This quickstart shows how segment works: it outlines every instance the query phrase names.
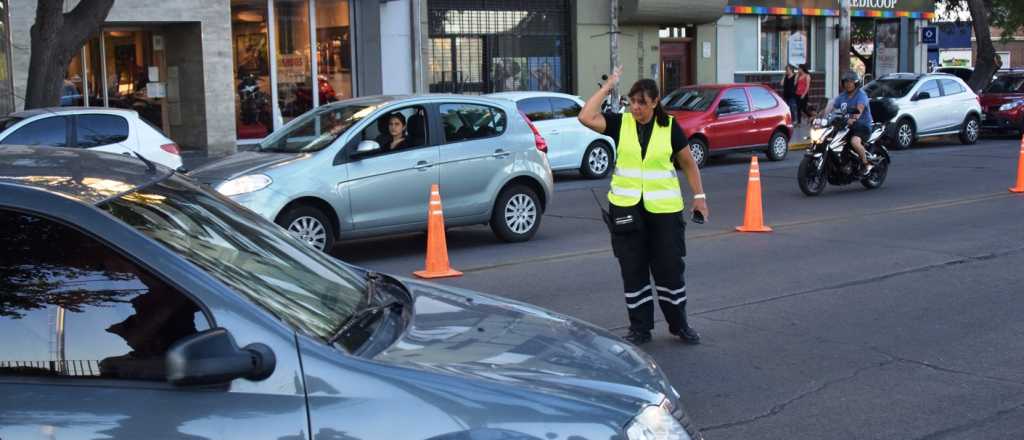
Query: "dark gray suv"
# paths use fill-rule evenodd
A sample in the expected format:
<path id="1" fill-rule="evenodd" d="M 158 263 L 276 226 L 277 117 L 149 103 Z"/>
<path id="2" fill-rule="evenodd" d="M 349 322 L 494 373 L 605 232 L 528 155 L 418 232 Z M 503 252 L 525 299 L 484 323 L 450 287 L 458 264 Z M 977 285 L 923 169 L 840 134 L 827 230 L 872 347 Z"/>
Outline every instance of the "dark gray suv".
<path id="1" fill-rule="evenodd" d="M 317 251 L 273 223 L 171 170 L 119 155 L 42 147 L 0 147 L 0 335 L 0 438 L 361 439 L 700 439 L 684 414 L 677 393 L 652 358 L 600 328 L 543 309 L 474 292 L 396 278 L 350 266 Z"/>

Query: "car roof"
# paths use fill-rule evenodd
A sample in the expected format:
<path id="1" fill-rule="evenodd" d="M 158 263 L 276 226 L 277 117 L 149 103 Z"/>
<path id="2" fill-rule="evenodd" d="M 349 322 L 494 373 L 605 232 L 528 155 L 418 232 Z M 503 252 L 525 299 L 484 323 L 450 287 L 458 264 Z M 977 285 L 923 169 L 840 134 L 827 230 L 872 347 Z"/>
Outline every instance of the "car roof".
<path id="1" fill-rule="evenodd" d="M 100 114 L 117 114 L 128 117 L 133 116 L 137 117 L 138 113 L 133 110 L 116 108 L 100 107 L 90 107 L 69 106 L 65 107 L 50 107 L 31 109 L 12 113 L 7 116 L 25 119 L 40 115 L 49 114 L 84 114 L 89 113 Z"/>
<path id="2" fill-rule="evenodd" d="M 514 101 L 528 98 L 545 97 L 555 97 L 575 100 L 578 99 L 576 96 L 564 93 L 543 91 L 519 91 L 515 92 L 502 92 L 483 95 L 483 97 L 494 98 L 500 98 L 509 99 Z"/>
<path id="3" fill-rule="evenodd" d="M 40 146 L 3 145 L 0 149 L 0 188 L 9 185 L 25 187 L 56 194 L 88 204 L 95 204 L 164 179 L 174 173 L 170 169 L 156 164 L 150 165 L 138 158 L 90 150 Z"/>
<path id="4" fill-rule="evenodd" d="M 928 77 L 929 78 L 933 77 L 940 78 L 951 78 L 960 79 L 956 76 L 945 72 L 932 72 L 928 73 L 890 73 L 877 78 L 878 80 L 901 79 L 916 80 Z"/>

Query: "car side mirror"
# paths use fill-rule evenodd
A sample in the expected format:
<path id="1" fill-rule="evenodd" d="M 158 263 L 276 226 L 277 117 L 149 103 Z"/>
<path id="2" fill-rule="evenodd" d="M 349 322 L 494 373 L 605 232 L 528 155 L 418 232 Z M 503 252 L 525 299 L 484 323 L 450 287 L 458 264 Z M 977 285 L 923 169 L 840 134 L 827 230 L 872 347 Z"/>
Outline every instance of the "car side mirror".
<path id="1" fill-rule="evenodd" d="M 379 143 L 375 141 L 371 140 L 365 140 L 358 143 L 355 150 L 352 154 L 353 157 L 359 157 L 371 154 L 380 151 L 381 147 Z"/>
<path id="2" fill-rule="evenodd" d="M 243 348 L 239 348 L 230 333 L 222 328 L 215 328 L 198 333 L 179 340 L 169 348 L 165 357 L 167 381 L 174 385 L 207 385 L 227 383 L 234 379 L 243 378 L 256 381 L 265 379 L 273 373 L 276 365 L 276 358 L 270 347 L 260 343 L 250 344 Z"/>
<path id="3" fill-rule="evenodd" d="M 723 115 L 728 113 L 728 108 L 723 108 L 722 106 L 718 106 L 715 111 L 714 113 L 716 117 L 719 116 Z"/>
<path id="4" fill-rule="evenodd" d="M 930 99 L 931 96 L 929 92 L 921 92 L 917 94 L 913 100 L 918 101 L 916 100 L 921 100 Z"/>

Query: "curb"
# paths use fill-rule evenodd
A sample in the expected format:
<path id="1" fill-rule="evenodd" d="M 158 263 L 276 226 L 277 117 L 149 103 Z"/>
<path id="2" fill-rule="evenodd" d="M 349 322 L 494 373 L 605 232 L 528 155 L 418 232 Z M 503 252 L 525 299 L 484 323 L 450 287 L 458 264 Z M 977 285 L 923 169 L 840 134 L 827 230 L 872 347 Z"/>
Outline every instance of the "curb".
<path id="1" fill-rule="evenodd" d="M 794 143 L 789 144 L 789 151 L 799 150 L 807 148 L 812 143 L 809 141 L 804 140 L 806 141 L 802 141 Z"/>

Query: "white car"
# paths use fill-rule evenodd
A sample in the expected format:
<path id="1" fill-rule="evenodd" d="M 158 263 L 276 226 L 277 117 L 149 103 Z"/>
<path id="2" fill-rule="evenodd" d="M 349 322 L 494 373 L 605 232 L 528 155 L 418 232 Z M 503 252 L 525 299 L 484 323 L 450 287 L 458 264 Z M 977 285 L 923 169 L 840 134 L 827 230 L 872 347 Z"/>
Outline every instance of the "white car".
<path id="1" fill-rule="evenodd" d="M 566 94 L 550 92 L 504 92 L 487 95 L 489 97 L 501 98 L 514 101 L 518 109 L 534 124 L 548 144 L 548 160 L 553 171 L 578 170 L 586 177 L 597 179 L 607 176 L 614 164 L 615 140 L 585 127 L 576 119 L 584 104 L 580 98 Z"/>
<path id="2" fill-rule="evenodd" d="M 872 101 L 891 99 L 898 109 L 893 117 L 884 119 L 873 114 L 875 122 L 886 122 L 890 124 L 891 145 L 897 149 L 908 149 L 917 139 L 934 136 L 958 134 L 962 144 L 973 144 L 978 140 L 982 111 L 979 98 L 960 78 L 950 74 L 940 73 L 919 74 L 915 73 L 896 73 L 883 76 L 865 86 L 865 92 Z"/>
<path id="3" fill-rule="evenodd" d="M 131 155 L 137 153 L 148 160 L 177 170 L 183 165 L 178 145 L 141 118 L 136 111 L 130 110 L 96 107 L 55 107 L 35 109 L 13 113 L 0 119 L 0 145 L 41 145 L 76 148 L 86 148 L 101 151 Z"/>

